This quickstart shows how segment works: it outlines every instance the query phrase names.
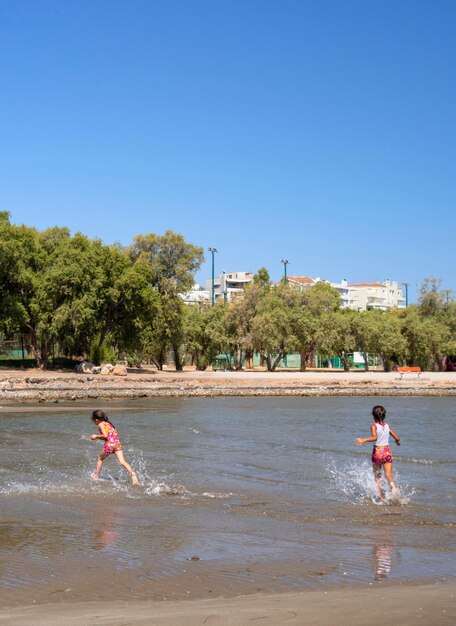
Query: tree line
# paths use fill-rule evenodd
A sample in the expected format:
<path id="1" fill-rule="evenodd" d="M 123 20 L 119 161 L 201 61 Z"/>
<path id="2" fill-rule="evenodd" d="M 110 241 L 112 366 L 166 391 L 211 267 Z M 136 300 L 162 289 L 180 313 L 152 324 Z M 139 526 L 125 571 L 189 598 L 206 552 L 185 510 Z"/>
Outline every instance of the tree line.
<path id="1" fill-rule="evenodd" d="M 433 278 L 425 279 L 421 285 L 419 303 L 402 309 L 356 311 L 340 308 L 339 292 L 323 281 L 303 291 L 289 284 L 272 285 L 264 267 L 255 275 L 253 284 L 246 286 L 243 294 L 228 304 L 221 302 L 207 309 L 190 308 L 186 313 L 185 337 L 188 351 L 193 357 L 198 368 L 203 369 L 220 352 L 227 353 L 234 368 L 240 368 L 244 359 L 250 361 L 254 352 L 258 353 L 269 371 L 273 371 L 288 354 L 300 353 L 302 370 L 312 364 L 316 353 L 323 358 L 338 356 L 347 371 L 350 366 L 349 355 L 356 351 L 361 352 L 364 358 L 365 368 L 369 367 L 369 354 L 381 357 L 386 372 L 396 365 L 417 365 L 425 369 L 441 369 L 443 364 L 442 356 L 456 354 L 456 303 L 449 299 L 449 294 L 440 290 L 440 281 Z"/>
<path id="2" fill-rule="evenodd" d="M 350 365 L 348 355 L 356 351 L 363 353 L 366 369 L 369 354 L 380 355 L 385 371 L 402 364 L 418 365 L 425 369 L 440 369 L 443 355 L 456 353 L 456 305 L 450 293 L 441 289 L 441 280 L 427 278 L 421 283 L 418 303 L 405 309 L 355 311 L 341 308 L 338 291 L 323 281 L 303 291 L 290 284 L 272 285 L 267 269 L 261 268 L 244 291 L 228 302 L 190 306 L 185 305 L 180 295 L 192 288 L 195 273 L 204 261 L 203 249 L 185 241 L 183 236 L 170 231 L 161 236 L 152 233 L 137 236 L 129 246 L 108 245 L 79 233 L 72 236 L 67 228 L 52 228 L 41 231 L 28 226 L 11 224 L 8 212 L 0 212 L 0 330 L 6 336 L 20 334 L 27 338 L 27 348 L 41 368 L 46 368 L 52 355 L 89 359 L 96 364 L 115 360 L 120 353 L 134 366 L 148 361 L 161 370 L 171 353 L 178 371 L 189 358 L 199 370 L 206 369 L 220 352 L 227 355 L 233 368 L 249 367 L 256 352 L 269 371 L 273 371 L 287 354 L 300 353 L 302 370 L 312 363 L 315 353 L 324 358 L 339 356 L 346 370 Z"/>

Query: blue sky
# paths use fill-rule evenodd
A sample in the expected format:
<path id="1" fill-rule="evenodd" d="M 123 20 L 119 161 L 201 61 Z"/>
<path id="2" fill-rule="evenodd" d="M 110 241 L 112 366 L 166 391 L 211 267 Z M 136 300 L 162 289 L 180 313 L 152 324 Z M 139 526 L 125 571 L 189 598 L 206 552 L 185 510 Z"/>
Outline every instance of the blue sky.
<path id="1" fill-rule="evenodd" d="M 1 0 L 0 13 L 0 209 L 11 211 L 13 221 L 42 228 L 60 224 L 107 242 L 129 243 L 136 234 L 173 229 L 197 245 L 217 247 L 216 271 L 256 270 L 265 265 L 275 280 L 282 275 L 281 257 L 289 259 L 288 274 L 318 276 L 336 281 L 346 277 L 350 282 L 390 279 L 409 282 L 412 300 L 416 283 L 429 275 L 441 278 L 445 288 L 456 290 L 454 255 L 456 39 L 454 35 L 455 1 L 277 0 L 90 1 Z M 196 277 L 201 282 L 210 276 L 210 255 L 206 253 L 206 262 Z"/>

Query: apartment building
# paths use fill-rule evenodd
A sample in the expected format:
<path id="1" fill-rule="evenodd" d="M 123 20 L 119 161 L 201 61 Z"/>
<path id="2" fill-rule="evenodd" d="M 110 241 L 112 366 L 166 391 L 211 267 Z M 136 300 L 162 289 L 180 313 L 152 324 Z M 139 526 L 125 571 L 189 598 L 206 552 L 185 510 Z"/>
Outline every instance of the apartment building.
<path id="1" fill-rule="evenodd" d="M 292 284 L 301 289 L 306 289 L 311 287 L 320 282 L 325 282 L 338 291 L 341 299 L 341 308 L 349 308 L 350 302 L 348 281 L 344 279 L 339 283 L 335 283 L 321 279 L 320 277 L 313 278 L 309 277 L 291 276 L 287 276 L 287 281 Z"/>
<path id="2" fill-rule="evenodd" d="M 405 308 L 406 304 L 405 298 L 403 294 L 402 288 L 397 282 L 386 279 L 383 283 L 377 282 L 364 282 L 349 285 L 349 292 L 350 308 L 360 311 L 371 309 L 387 310 L 391 308 Z"/>
<path id="3" fill-rule="evenodd" d="M 401 286 L 395 281 L 386 280 L 382 282 L 365 282 L 350 284 L 345 278 L 338 282 L 331 282 L 318 277 L 313 278 L 308 276 L 287 276 L 287 282 L 302 290 L 310 288 L 321 282 L 325 282 L 338 291 L 341 299 L 341 308 L 348 308 L 360 311 L 371 309 L 387 310 L 394 307 L 405 308 L 406 303 Z M 242 292 L 246 284 L 253 282 L 253 272 L 225 272 L 214 278 L 214 301 L 222 299 L 230 301 L 234 293 Z M 205 281 L 205 289 L 196 285 L 194 290 L 182 296 L 187 303 L 192 304 L 206 300 L 212 301 L 212 278 Z"/>
<path id="4" fill-rule="evenodd" d="M 243 291 L 245 285 L 253 282 L 253 272 L 223 272 L 218 276 L 214 278 L 214 300 L 217 301 L 221 299 L 231 300 L 233 294 L 238 293 Z M 212 278 L 205 281 L 205 286 L 210 295 L 210 300 L 212 297 Z"/>

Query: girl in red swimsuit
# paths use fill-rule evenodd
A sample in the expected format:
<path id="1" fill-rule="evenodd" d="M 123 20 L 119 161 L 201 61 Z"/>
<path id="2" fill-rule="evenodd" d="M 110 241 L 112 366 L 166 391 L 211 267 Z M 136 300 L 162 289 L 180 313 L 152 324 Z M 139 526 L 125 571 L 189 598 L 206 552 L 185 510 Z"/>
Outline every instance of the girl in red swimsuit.
<path id="1" fill-rule="evenodd" d="M 137 485 L 139 481 L 136 474 L 126 460 L 125 460 L 121 445 L 116 428 L 110 421 L 104 412 L 100 410 L 94 410 L 92 416 L 92 420 L 96 423 L 101 434 L 92 434 L 90 439 L 95 440 L 100 439 L 105 441 L 103 449 L 98 458 L 95 472 L 91 475 L 94 480 L 98 480 L 103 462 L 111 453 L 115 454 L 119 462 L 129 473 L 132 480 L 132 484 Z"/>
<path id="2" fill-rule="evenodd" d="M 393 479 L 392 468 L 393 458 L 389 443 L 389 436 L 391 435 L 399 447 L 400 445 L 400 438 L 390 427 L 385 421 L 386 415 L 386 411 L 383 406 L 377 405 L 372 409 L 372 415 L 374 422 L 371 426 L 371 437 L 365 438 L 357 438 L 355 441 L 357 445 L 361 445 L 370 442 L 374 444 L 372 456 L 373 469 L 380 500 L 384 500 L 385 496 L 385 492 L 382 485 L 381 468 L 383 467 L 386 479 L 390 485 L 392 496 L 399 494 Z"/>

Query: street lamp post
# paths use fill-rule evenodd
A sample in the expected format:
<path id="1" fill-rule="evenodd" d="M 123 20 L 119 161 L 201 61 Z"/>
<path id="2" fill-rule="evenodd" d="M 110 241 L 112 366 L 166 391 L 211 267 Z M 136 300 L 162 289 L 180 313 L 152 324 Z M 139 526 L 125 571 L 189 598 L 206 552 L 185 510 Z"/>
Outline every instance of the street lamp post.
<path id="1" fill-rule="evenodd" d="M 212 305 L 213 307 L 215 303 L 214 284 L 215 279 L 214 266 L 214 255 L 219 251 L 215 248 L 209 246 L 208 250 L 212 255 L 212 295 L 211 302 L 212 300 Z"/>
<path id="2" fill-rule="evenodd" d="M 285 285 L 288 281 L 287 276 L 287 265 L 289 262 L 289 261 L 285 259 L 281 259 L 281 262 L 284 266 L 284 283 Z"/>
<path id="3" fill-rule="evenodd" d="M 405 282 L 401 283 L 404 285 L 405 289 L 406 309 L 408 306 L 408 289 L 409 283 Z"/>
<path id="4" fill-rule="evenodd" d="M 223 272 L 223 289 L 224 301 L 225 305 L 227 301 L 227 294 L 226 277 L 226 273 L 224 269 Z"/>

